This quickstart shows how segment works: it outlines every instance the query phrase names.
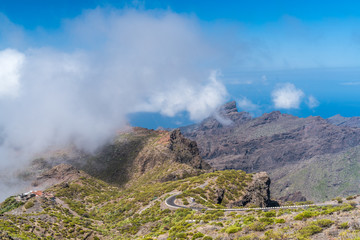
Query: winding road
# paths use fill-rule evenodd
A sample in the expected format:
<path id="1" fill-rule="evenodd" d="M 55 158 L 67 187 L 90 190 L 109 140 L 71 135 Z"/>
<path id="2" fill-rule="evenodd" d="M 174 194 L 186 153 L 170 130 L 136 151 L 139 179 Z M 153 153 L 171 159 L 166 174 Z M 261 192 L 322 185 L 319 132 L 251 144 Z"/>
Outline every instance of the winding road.
<path id="1" fill-rule="evenodd" d="M 287 206 L 273 207 L 253 208 L 227 208 L 223 209 L 211 208 L 205 208 L 207 207 L 202 208 L 178 205 L 175 202 L 177 196 L 181 194 L 182 193 L 177 193 L 165 199 L 165 203 L 168 207 L 177 209 L 182 208 L 192 209 L 197 210 L 214 210 L 233 211 L 239 211 L 258 210 L 264 210 L 281 209 L 285 209 L 304 208 L 318 206 L 338 206 L 342 204 L 334 203 L 325 203 L 311 204 L 303 205 Z"/>

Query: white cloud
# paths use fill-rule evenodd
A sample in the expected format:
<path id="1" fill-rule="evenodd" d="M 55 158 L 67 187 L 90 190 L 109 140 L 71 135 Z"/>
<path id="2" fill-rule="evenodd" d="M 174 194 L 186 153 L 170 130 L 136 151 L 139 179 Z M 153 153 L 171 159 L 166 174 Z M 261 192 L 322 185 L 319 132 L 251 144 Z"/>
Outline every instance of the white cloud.
<path id="1" fill-rule="evenodd" d="M 275 108 L 286 109 L 297 109 L 299 108 L 303 98 L 305 96 L 304 92 L 300 89 L 296 88 L 294 84 L 288 83 L 274 90 L 271 95 L 272 95 L 272 100 L 274 104 Z"/>
<path id="2" fill-rule="evenodd" d="M 319 102 L 314 96 L 310 95 L 310 97 L 309 95 L 306 103 L 308 106 L 308 107 L 312 109 L 318 107 L 320 103 Z"/>
<path id="3" fill-rule="evenodd" d="M 241 110 L 249 112 L 255 112 L 259 111 L 260 106 L 258 105 L 253 103 L 252 101 L 245 97 L 244 97 L 241 99 L 237 100 L 237 105 Z"/>
<path id="4" fill-rule="evenodd" d="M 219 103 L 225 102 L 227 95 L 227 91 L 223 84 L 217 79 L 217 72 L 213 71 L 210 75 L 209 80 L 205 85 L 193 84 L 189 84 L 185 79 L 181 79 L 167 91 L 159 92 L 151 96 L 146 102 L 139 105 L 133 110 L 138 111 L 142 111 L 159 112 L 167 116 L 175 116 L 178 112 L 186 111 L 190 114 L 190 119 L 199 121 L 208 116 L 219 106 Z"/>
<path id="5" fill-rule="evenodd" d="M 0 52 L 0 97 L 16 97 L 19 92 L 20 82 L 19 84 L 20 72 L 21 68 L 24 62 L 25 58 L 24 54 L 12 49 L 6 49 Z"/>
<path id="6" fill-rule="evenodd" d="M 187 111 L 192 119 L 199 120 L 209 115 L 225 101 L 227 94 L 226 89 L 215 73 L 211 74 L 212 69 L 217 69 L 217 56 L 213 46 L 197 27 L 197 20 L 191 17 L 179 15 L 169 11 L 104 10 L 97 9 L 89 11 L 75 19 L 66 21 L 62 29 L 55 33 L 56 37 L 62 40 L 62 47 L 37 47 L 30 46 L 21 51 L 7 49 L 0 52 L 0 141 L 0 168 L 9 171 L 15 167 L 20 166 L 35 153 L 49 147 L 60 147 L 72 143 L 85 150 L 92 151 L 114 135 L 120 127 L 127 125 L 127 114 L 138 111 L 153 111 L 169 116 L 173 116 L 182 111 Z M 52 40 L 54 32 L 50 32 L 48 38 Z M 43 39 L 48 39 L 43 31 Z"/>

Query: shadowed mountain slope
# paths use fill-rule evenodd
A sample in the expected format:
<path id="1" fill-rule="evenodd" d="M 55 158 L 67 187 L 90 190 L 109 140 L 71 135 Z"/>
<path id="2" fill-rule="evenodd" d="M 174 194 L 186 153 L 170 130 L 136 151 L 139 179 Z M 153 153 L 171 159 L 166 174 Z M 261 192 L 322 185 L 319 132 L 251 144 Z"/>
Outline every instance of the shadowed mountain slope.
<path id="1" fill-rule="evenodd" d="M 127 131 L 119 133 L 113 141 L 105 145 L 92 154 L 87 154 L 72 148 L 48 152 L 40 155 L 37 159 L 33 161 L 32 166 L 23 174 L 31 176 L 37 175 L 61 163 L 65 163 L 70 165 L 108 183 L 120 186 L 127 184 L 131 184 L 133 180 L 138 178 L 148 172 L 154 170 L 161 169 L 162 176 L 154 175 L 154 179 L 174 180 L 189 176 L 195 175 L 205 171 L 210 170 L 210 166 L 200 157 L 196 142 L 190 140 L 183 137 L 179 130 L 175 130 L 171 132 L 150 130 L 141 128 L 133 128 Z"/>
<path id="2" fill-rule="evenodd" d="M 249 172 L 267 171 L 273 181 L 273 194 L 278 197 L 287 195 L 300 191 L 307 198 L 313 200 L 322 200 L 359 191 L 357 184 L 353 185 L 344 183 L 360 181 L 358 174 L 348 174 L 346 169 L 353 169 L 359 162 L 358 154 L 360 139 L 360 129 L 340 126 L 335 125 L 320 117 L 313 117 L 301 118 L 286 114 L 282 114 L 278 111 L 264 114 L 257 118 L 251 118 L 247 112 L 237 112 L 236 102 L 230 102 L 221 108 L 218 115 L 209 118 L 198 124 L 180 128 L 184 135 L 197 142 L 202 156 L 216 169 L 239 169 Z M 329 176 L 338 176 L 332 179 L 322 178 L 323 181 L 329 181 L 329 184 L 321 185 L 322 193 L 315 193 L 319 184 L 318 179 L 325 174 Z M 347 157 L 350 153 L 357 158 L 346 161 Z M 297 175 L 296 180 L 291 178 L 289 172 Z M 322 169 L 318 174 L 312 170 L 317 168 Z M 339 165 L 341 161 L 341 168 L 331 166 Z M 303 171 L 306 167 L 309 171 Z"/>

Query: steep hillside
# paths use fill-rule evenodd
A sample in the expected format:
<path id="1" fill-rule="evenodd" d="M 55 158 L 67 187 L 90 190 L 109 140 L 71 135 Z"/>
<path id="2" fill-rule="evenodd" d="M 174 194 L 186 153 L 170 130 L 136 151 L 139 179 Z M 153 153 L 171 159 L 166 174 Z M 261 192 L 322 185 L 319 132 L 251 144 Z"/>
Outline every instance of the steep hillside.
<path id="1" fill-rule="evenodd" d="M 68 165 L 63 164 L 43 174 L 42 179 L 46 181 L 51 181 L 51 174 L 55 173 L 54 178 L 58 179 L 61 175 L 65 176 L 62 182 L 35 196 L 29 197 L 10 197 L 0 205 L 0 239 L 148 239 L 231 239 L 319 239 L 342 238 L 346 239 L 359 237 L 358 231 L 360 227 L 356 219 L 360 217 L 359 210 L 356 206 L 360 201 L 360 197 L 356 196 L 331 202 L 335 206 L 312 207 L 304 209 L 250 210 L 238 212 L 227 212 L 215 208 L 223 208 L 232 201 L 248 199 L 249 195 L 254 195 L 254 191 L 263 191 L 268 192 L 268 188 L 262 188 L 268 184 L 268 179 L 264 173 L 256 175 L 247 174 L 242 171 L 229 170 L 206 173 L 178 180 L 163 182 L 159 181 L 150 183 L 147 179 L 152 179 L 155 169 L 148 171 L 141 176 L 129 187 L 125 188 L 114 186 L 93 177 Z M 193 196 L 198 207 L 210 205 L 215 210 L 203 210 L 199 211 L 185 208 L 175 209 L 170 208 L 164 203 L 168 196 L 180 191 L 184 194 L 177 200 L 182 204 L 189 206 L 195 203 L 188 203 Z M 219 187 L 225 189 L 224 198 L 221 204 L 215 203 L 218 199 L 215 195 Z M 261 193 L 251 203 L 261 202 Z M 339 202 L 344 204 L 335 205 Z"/>
<path id="2" fill-rule="evenodd" d="M 132 180 L 136 179 L 151 170 L 161 169 L 162 176 L 154 175 L 154 179 L 173 180 L 180 179 L 187 176 L 197 175 L 201 172 L 210 170 L 210 166 L 201 159 L 196 143 L 183 137 L 179 130 L 171 131 L 158 131 L 139 128 L 133 128 L 127 131 L 119 133 L 117 137 L 111 142 L 105 145 L 94 153 L 88 154 L 72 148 L 47 152 L 39 155 L 38 158 L 33 161 L 31 166 L 22 174 L 28 176 L 31 180 L 31 176 L 38 175 L 61 163 L 66 163 L 75 167 L 83 171 L 92 176 L 114 185 L 121 186 L 125 184 L 131 184 Z M 41 185 L 37 179 L 33 179 L 33 184 L 41 189 Z"/>
<path id="3" fill-rule="evenodd" d="M 307 199 L 314 200 L 330 199 L 339 195 L 345 195 L 359 191 L 357 184 L 347 184 L 351 182 L 360 182 L 360 177 L 353 171 L 351 175 L 348 170 L 359 164 L 358 147 L 360 143 L 360 129 L 354 128 L 337 126 L 320 117 L 299 118 L 288 114 L 282 114 L 278 111 L 265 114 L 257 118 L 251 118 L 248 113 L 237 111 L 236 102 L 229 102 L 220 111 L 219 116 L 211 117 L 196 125 L 180 128 L 184 135 L 197 142 L 202 156 L 213 167 L 217 169 L 239 169 L 249 172 L 267 171 L 273 181 L 273 195 L 279 197 L 286 197 L 296 192 L 304 195 Z M 350 152 L 354 158 L 350 162 L 346 160 Z M 326 183 L 320 183 L 318 179 L 330 181 Z M 322 170 L 315 172 L 314 168 Z M 321 192 L 317 191 L 320 185 Z M 339 164 L 342 160 L 345 164 Z"/>
<path id="4" fill-rule="evenodd" d="M 132 179 L 132 184 L 126 187 L 122 187 L 111 185 L 69 165 L 61 164 L 46 172 L 37 178 L 39 183 L 59 183 L 42 192 L 28 193 L 22 195 L 10 197 L 0 205 L 0 235 L 1 239 L 97 239 L 141 239 L 145 236 L 160 237 L 157 239 L 175 238 L 177 234 L 188 230 L 186 221 L 193 217 L 199 220 L 224 216 L 223 211 L 210 211 L 205 214 L 191 210 L 170 211 L 164 203 L 165 199 L 171 194 L 181 191 L 184 195 L 178 198 L 184 205 L 190 196 L 195 198 L 196 203 L 201 207 L 210 206 L 216 208 L 223 208 L 230 205 L 244 206 L 264 203 L 265 205 L 270 201 L 269 190 L 269 179 L 265 174 L 257 177 L 242 171 L 219 171 L 201 174 L 191 177 L 185 177 L 179 180 L 164 181 L 162 177 L 168 173 L 169 166 L 155 167 L 145 172 L 136 179 Z M 181 169 L 186 164 L 174 162 L 170 164 L 175 168 Z M 222 201 L 218 202 L 217 194 L 218 189 L 222 189 Z"/>
<path id="5" fill-rule="evenodd" d="M 93 154 L 86 154 L 73 150 L 64 150 L 46 153 L 34 162 L 32 168 L 27 172 L 28 176 L 37 173 L 33 186 L 35 190 L 46 189 L 42 191 L 33 191 L 10 197 L 0 204 L 0 239 L 85 239 L 89 240 L 104 239 L 280 239 L 308 239 L 351 238 L 358 237 L 359 224 L 356 220 L 359 216 L 357 205 L 360 201 L 360 197 L 356 196 L 329 202 L 327 206 L 312 206 L 308 208 L 253 210 L 247 208 L 274 206 L 278 204 L 270 198 L 270 179 L 266 173 L 247 174 L 240 170 L 229 170 L 215 171 L 205 164 L 199 155 L 196 143 L 185 138 L 177 131 L 155 131 L 137 128 L 130 131 L 121 133 L 114 141 Z M 176 205 L 183 206 L 177 209 L 166 202 L 175 196 Z M 238 209 L 233 212 L 222 210 L 226 208 Z M 60 161 L 70 163 L 54 165 Z M 241 121 L 250 121 L 244 117 Z"/>

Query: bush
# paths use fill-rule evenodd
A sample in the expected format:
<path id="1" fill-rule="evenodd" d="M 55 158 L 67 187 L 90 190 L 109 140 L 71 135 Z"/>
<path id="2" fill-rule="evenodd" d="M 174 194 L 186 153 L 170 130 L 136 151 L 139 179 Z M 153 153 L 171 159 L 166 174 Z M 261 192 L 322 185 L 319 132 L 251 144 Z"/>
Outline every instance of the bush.
<path id="1" fill-rule="evenodd" d="M 345 199 L 348 200 L 352 200 L 356 198 L 356 196 L 349 196 Z"/>
<path id="2" fill-rule="evenodd" d="M 349 226 L 348 222 L 344 222 L 340 224 L 337 226 L 339 229 L 348 229 L 349 227 Z"/>
<path id="3" fill-rule="evenodd" d="M 241 231 L 241 227 L 233 226 L 228 227 L 225 231 L 225 232 L 229 234 L 235 233 Z"/>
<path id="4" fill-rule="evenodd" d="M 352 202 L 348 204 L 346 204 L 343 206 L 342 206 L 341 210 L 344 211 L 350 211 L 354 209 L 355 209 L 356 205 L 356 204 Z"/>
<path id="5" fill-rule="evenodd" d="M 192 238 L 192 240 L 199 239 L 197 238 L 201 238 L 205 235 L 203 233 L 199 232 L 198 232 L 194 234 Z"/>
<path id="6" fill-rule="evenodd" d="M 319 220 L 313 222 L 313 223 L 318 226 L 321 227 L 326 227 L 326 228 L 331 226 L 334 222 L 334 221 L 327 219 L 321 219 Z"/>
<path id="7" fill-rule="evenodd" d="M 255 217 L 253 216 L 248 216 L 243 219 L 243 223 L 246 224 L 246 225 L 255 221 Z"/>
<path id="8" fill-rule="evenodd" d="M 305 212 L 300 213 L 294 217 L 294 220 L 303 220 L 305 218 L 309 218 L 314 217 L 319 215 L 319 213 L 317 212 L 307 211 L 303 211 Z"/>
<path id="9" fill-rule="evenodd" d="M 280 223 L 285 223 L 285 219 L 279 218 L 281 219 L 275 219 L 275 223 L 279 224 Z"/>
<path id="10" fill-rule="evenodd" d="M 308 225 L 299 230 L 300 234 L 301 234 L 306 237 L 308 237 L 317 233 L 321 232 L 322 230 L 322 228 L 316 225 L 312 224 L 309 224 L 311 225 Z"/>
<path id="11" fill-rule="evenodd" d="M 266 226 L 268 225 L 266 223 L 256 222 L 255 222 L 251 224 L 250 223 L 249 227 L 251 230 L 256 231 L 264 231 Z"/>
<path id="12" fill-rule="evenodd" d="M 214 222 L 210 224 L 212 225 L 221 227 L 225 227 L 224 226 L 222 222 Z"/>
<path id="13" fill-rule="evenodd" d="M 338 202 L 339 204 L 343 202 L 343 199 L 341 197 L 337 197 L 334 199 L 332 199 Z"/>
<path id="14" fill-rule="evenodd" d="M 268 218 L 273 217 L 277 216 L 276 215 L 276 212 L 274 211 L 270 211 L 272 212 L 264 212 L 264 214 L 263 215 Z"/>
<path id="15" fill-rule="evenodd" d="M 186 239 L 187 238 L 187 234 L 185 233 L 178 233 L 177 235 L 176 233 L 176 238 L 181 239 L 181 238 L 185 238 Z"/>
<path id="16" fill-rule="evenodd" d="M 264 218 L 260 218 L 259 221 L 265 223 L 269 225 L 269 224 L 273 224 L 275 220 L 273 219 L 275 218 L 262 217 Z"/>
<path id="17" fill-rule="evenodd" d="M 265 232 L 265 234 L 266 238 L 264 239 L 269 240 L 267 239 L 276 240 L 287 239 L 287 238 L 286 234 L 280 231 L 278 232 L 279 231 L 275 231 L 272 229 Z"/>
<path id="18" fill-rule="evenodd" d="M 33 201 L 29 201 L 24 205 L 25 209 L 28 209 L 34 206 L 34 202 Z"/>
<path id="19" fill-rule="evenodd" d="M 202 239 L 205 240 L 212 240 L 213 238 L 209 236 L 206 236 Z"/>

